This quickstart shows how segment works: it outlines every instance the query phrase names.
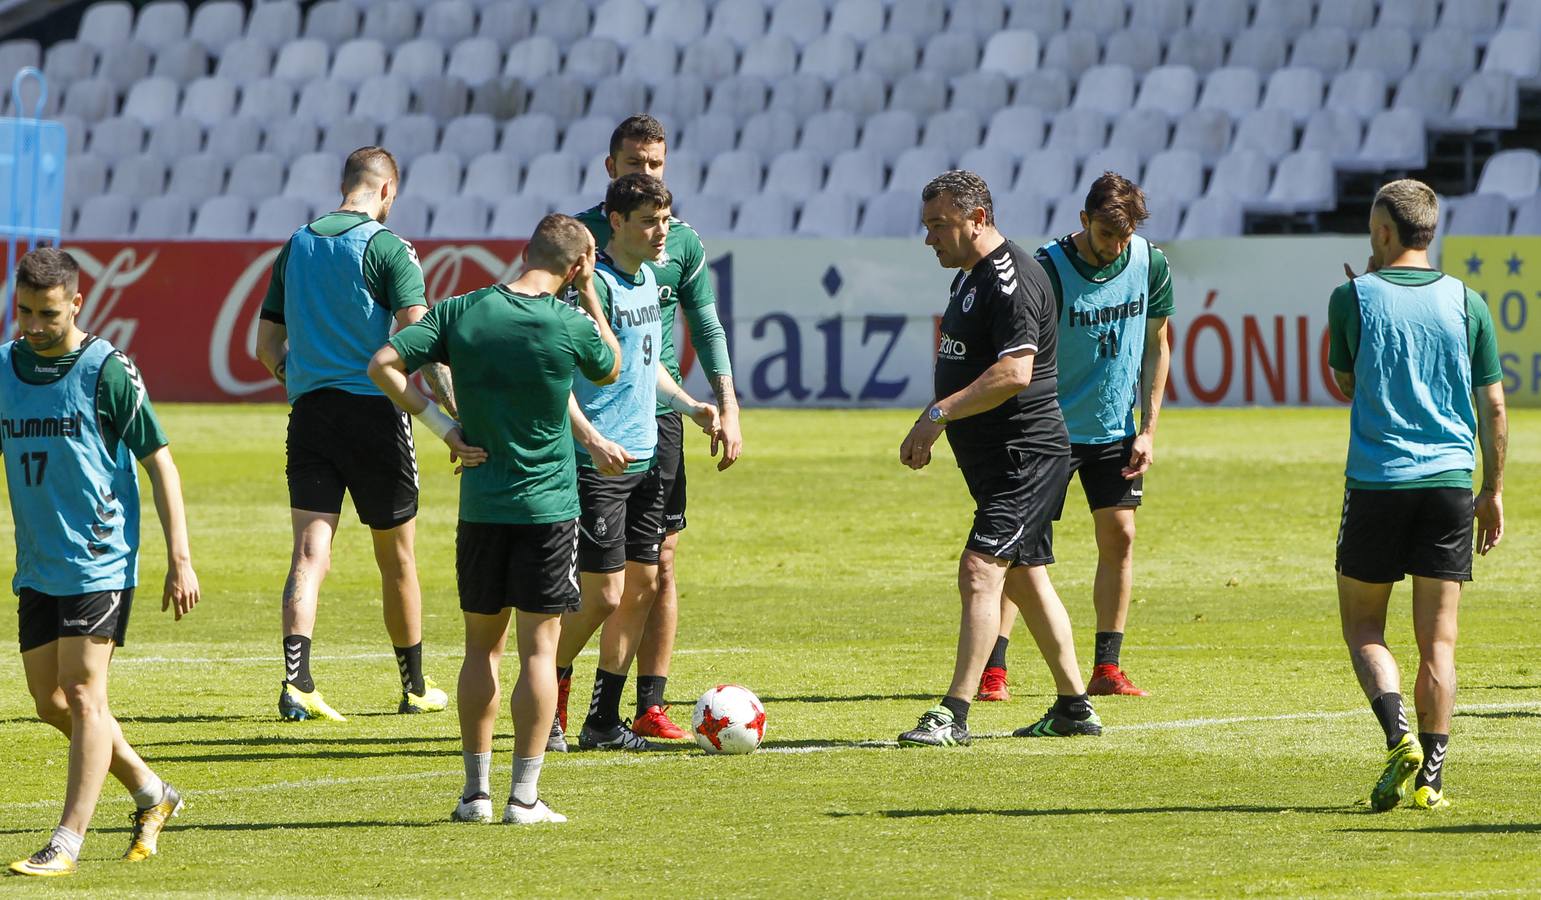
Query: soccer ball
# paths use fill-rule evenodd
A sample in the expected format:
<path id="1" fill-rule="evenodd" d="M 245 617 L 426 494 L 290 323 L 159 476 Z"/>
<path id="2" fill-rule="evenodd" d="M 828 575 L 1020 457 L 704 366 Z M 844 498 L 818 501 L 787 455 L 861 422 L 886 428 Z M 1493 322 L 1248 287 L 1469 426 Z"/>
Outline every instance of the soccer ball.
<path id="1" fill-rule="evenodd" d="M 742 686 L 729 684 L 716 686 L 703 694 L 696 704 L 692 719 L 692 730 L 697 744 L 709 754 L 745 754 L 754 751 L 763 740 L 766 720 L 763 704 L 752 692 Z"/>

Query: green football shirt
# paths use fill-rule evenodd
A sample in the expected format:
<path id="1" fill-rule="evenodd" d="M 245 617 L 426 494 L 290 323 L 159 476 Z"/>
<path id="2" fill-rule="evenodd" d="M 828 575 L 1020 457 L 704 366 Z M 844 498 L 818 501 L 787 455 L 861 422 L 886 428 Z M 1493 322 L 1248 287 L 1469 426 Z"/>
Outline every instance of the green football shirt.
<path id="1" fill-rule="evenodd" d="M 1500 382 L 1503 378 L 1494 327 L 1489 310 L 1480 295 L 1466 288 L 1466 314 L 1468 343 L 1472 367 L 1472 386 L 1476 388 Z M 1351 282 L 1345 282 L 1333 291 L 1329 301 L 1329 363 L 1335 371 L 1352 373 L 1359 345 L 1361 327 L 1357 295 Z M 1454 470 L 1411 481 L 1390 484 L 1360 482 L 1353 479 L 1347 480 L 1347 488 L 1376 490 L 1439 487 L 1471 487 L 1471 473 L 1464 470 Z M 1408 287 L 1425 286 L 1447 276 L 1438 270 L 1399 267 L 1379 270 L 1378 275 L 1393 284 Z"/>
<path id="2" fill-rule="evenodd" d="M 478 523 L 539 524 L 574 519 L 579 513 L 575 461 L 567 405 L 575 370 L 594 381 L 609 374 L 615 355 L 600 337 L 597 326 L 588 316 L 550 295 L 527 296 L 497 285 L 441 301 L 422 318 L 389 339 L 410 372 L 430 363 L 446 363 L 453 373 L 461 424 L 468 443 L 488 450 L 488 460 L 462 473 L 460 519 Z"/>
<path id="3" fill-rule="evenodd" d="M 716 298 L 706 264 L 704 247 L 697 233 L 688 224 L 672 216 L 663 259 L 646 262 L 652 269 L 658 286 L 662 328 L 661 362 L 676 382 L 682 379 L 674 337 L 676 308 L 683 310 L 693 345 L 708 376 L 732 376 L 725 331 L 716 313 Z M 575 216 L 592 232 L 599 250 L 604 250 L 612 236 L 609 221 L 601 203 Z M 660 415 L 671 412 L 667 404 L 660 403 L 657 410 Z"/>
<path id="4" fill-rule="evenodd" d="M 109 453 L 115 454 L 120 442 L 126 445 L 136 459 L 143 459 L 170 442 L 159 423 L 138 370 L 126 356 L 117 350 L 103 362 L 96 390 L 96 403 L 103 438 Z M 24 383 L 36 385 L 52 384 L 68 374 L 91 339 L 76 350 L 57 357 L 46 357 L 36 353 L 24 340 L 13 344 L 13 364 L 18 378 Z"/>
<path id="5" fill-rule="evenodd" d="M 1147 318 L 1153 319 L 1170 317 L 1174 313 L 1175 306 L 1170 269 L 1165 253 L 1151 243 L 1149 264 Z M 1105 282 L 1119 275 L 1128 266 L 1132 249 L 1128 246 L 1119 257 L 1105 267 L 1095 268 L 1079 255 L 1069 235 L 1058 241 L 1070 261 L 1082 277 L 1091 282 Z M 1063 307 L 1063 290 L 1057 270 L 1044 251 L 1035 252 L 1035 258 L 1044 268 L 1049 278 L 1058 306 Z"/>
<path id="6" fill-rule="evenodd" d="M 389 230 L 382 230 L 371 239 L 364 253 L 363 272 L 364 282 L 375 301 L 393 313 L 405 307 L 426 305 L 424 276 L 412 244 Z M 284 325 L 284 273 L 287 265 L 290 244 L 287 240 L 275 260 L 260 313 L 260 318 Z M 329 212 L 310 223 L 310 227 L 318 234 L 329 237 L 343 233 L 368 218 L 363 212 Z"/>

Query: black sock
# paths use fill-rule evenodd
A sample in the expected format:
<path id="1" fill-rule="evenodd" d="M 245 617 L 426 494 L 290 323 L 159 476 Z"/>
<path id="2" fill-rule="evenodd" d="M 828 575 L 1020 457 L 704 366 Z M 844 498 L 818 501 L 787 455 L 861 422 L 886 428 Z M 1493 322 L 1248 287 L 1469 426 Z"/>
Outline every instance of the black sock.
<path id="1" fill-rule="evenodd" d="M 595 682 L 586 724 L 599 730 L 610 730 L 620 723 L 619 706 L 627 675 L 610 673 L 602 669 L 596 668 Z"/>
<path id="2" fill-rule="evenodd" d="M 667 680 L 667 676 L 647 675 L 639 675 L 637 682 L 637 717 L 645 714 L 647 710 L 653 706 L 663 706 Z"/>
<path id="3" fill-rule="evenodd" d="M 309 668 L 311 638 L 299 635 L 291 635 L 283 638 L 284 658 L 286 673 L 286 682 L 293 685 L 302 692 L 309 693 L 316 689 Z"/>
<path id="4" fill-rule="evenodd" d="M 1009 642 L 1009 638 L 999 635 L 991 653 L 987 661 L 986 668 L 992 668 L 1007 669 L 1006 655 Z"/>
<path id="5" fill-rule="evenodd" d="M 420 696 L 426 692 L 422 669 L 422 644 L 420 642 L 410 647 L 393 647 L 395 653 L 404 692 Z"/>
<path id="6" fill-rule="evenodd" d="M 1110 665 L 1115 667 L 1119 665 L 1123 633 L 1114 631 L 1104 632 L 1098 631 L 1095 635 L 1095 654 L 1094 665 Z"/>
<path id="7" fill-rule="evenodd" d="M 955 724 L 966 728 L 970 702 L 948 696 L 941 699 L 940 704 L 952 712 Z"/>
<path id="8" fill-rule="evenodd" d="M 1092 708 L 1085 693 L 1078 695 L 1058 695 L 1054 705 L 1054 710 L 1062 716 L 1079 721 L 1084 720 L 1092 714 Z"/>
<path id="9" fill-rule="evenodd" d="M 571 679 L 574 669 L 570 664 L 569 666 L 557 666 L 557 676 L 559 680 L 567 679 Z"/>
<path id="10" fill-rule="evenodd" d="M 1424 752 L 1424 762 L 1417 775 L 1415 787 L 1431 786 L 1435 791 L 1442 791 L 1443 763 L 1445 759 L 1449 736 L 1445 734 L 1437 734 L 1420 732 L 1417 737 Z"/>
<path id="11" fill-rule="evenodd" d="M 1371 701 L 1372 709 L 1384 732 L 1388 750 L 1393 749 L 1410 730 L 1405 713 L 1403 698 L 1399 693 L 1388 692 L 1380 695 Z"/>

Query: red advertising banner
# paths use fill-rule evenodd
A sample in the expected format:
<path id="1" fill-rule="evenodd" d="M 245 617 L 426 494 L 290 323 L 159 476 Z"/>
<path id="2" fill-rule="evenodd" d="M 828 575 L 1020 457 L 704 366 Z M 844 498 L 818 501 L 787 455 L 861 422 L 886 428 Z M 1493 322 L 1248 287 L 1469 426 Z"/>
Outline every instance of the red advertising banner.
<path id="1" fill-rule="evenodd" d="M 244 242 L 85 242 L 65 245 L 82 266 L 82 328 L 109 341 L 136 361 L 156 401 L 232 402 L 237 401 L 284 401 L 283 392 L 255 357 L 256 321 L 280 244 Z M 416 243 L 431 302 L 514 277 L 520 266 L 523 241 L 490 241 L 473 244 L 425 241 Z"/>

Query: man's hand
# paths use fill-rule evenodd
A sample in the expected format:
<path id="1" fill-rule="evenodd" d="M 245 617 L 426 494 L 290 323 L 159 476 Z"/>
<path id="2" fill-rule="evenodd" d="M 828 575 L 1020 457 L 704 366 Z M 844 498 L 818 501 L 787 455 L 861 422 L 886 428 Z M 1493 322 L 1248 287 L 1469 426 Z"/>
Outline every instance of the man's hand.
<path id="1" fill-rule="evenodd" d="M 913 469 L 918 470 L 928 465 L 931 460 L 931 448 L 946 426 L 931 423 L 928 419 L 923 417 L 916 421 L 911 430 L 902 443 L 900 450 L 900 462 Z"/>
<path id="2" fill-rule="evenodd" d="M 619 444 L 602 436 L 596 436 L 591 442 L 585 445 L 595 465 L 596 470 L 603 476 L 612 477 L 624 474 L 630 464 L 637 460 Z"/>
<path id="3" fill-rule="evenodd" d="M 716 458 L 720 446 L 723 453 L 717 467 L 719 471 L 727 470 L 738 459 L 742 452 L 742 439 L 737 408 L 721 410 L 719 425 L 712 434 L 711 455 Z"/>
<path id="4" fill-rule="evenodd" d="M 1477 523 L 1477 547 L 1479 554 L 1485 555 L 1500 543 L 1504 528 L 1504 519 L 1500 493 L 1484 490 L 1477 495 L 1475 503 L 1475 516 Z"/>
<path id="5" fill-rule="evenodd" d="M 179 620 L 197 605 L 201 597 L 197 576 L 188 560 L 173 560 L 168 563 L 168 570 L 164 582 L 162 610 L 173 609 L 175 620 Z"/>
<path id="6" fill-rule="evenodd" d="M 571 283 L 574 290 L 578 292 L 580 303 L 588 314 L 596 320 L 603 320 L 604 313 L 593 284 L 597 259 L 597 249 L 591 245 L 579 260 L 579 264 Z"/>
<path id="7" fill-rule="evenodd" d="M 1366 262 L 1365 274 L 1373 273 L 1379 270 L 1380 266 L 1379 262 L 1372 253 Z M 1343 266 L 1347 278 L 1351 281 L 1358 277 L 1353 271 L 1351 267 L 1348 263 L 1344 263 Z"/>
<path id="8" fill-rule="evenodd" d="M 718 441 L 721 433 L 721 418 L 718 408 L 712 403 L 697 403 L 689 414 L 690 419 L 699 426 L 704 433 L 712 437 L 714 446 Z"/>
<path id="9" fill-rule="evenodd" d="M 1154 462 L 1153 436 L 1143 432 L 1135 436 L 1132 445 L 1129 464 L 1122 469 L 1122 477 L 1126 480 L 1131 480 L 1143 476 Z"/>
<path id="10" fill-rule="evenodd" d="M 445 434 L 443 439 L 450 449 L 450 462 L 459 463 L 454 470 L 454 474 L 459 474 L 466 468 L 476 467 L 487 460 L 488 454 L 485 449 L 469 445 L 466 441 L 462 428 L 457 425 Z"/>

